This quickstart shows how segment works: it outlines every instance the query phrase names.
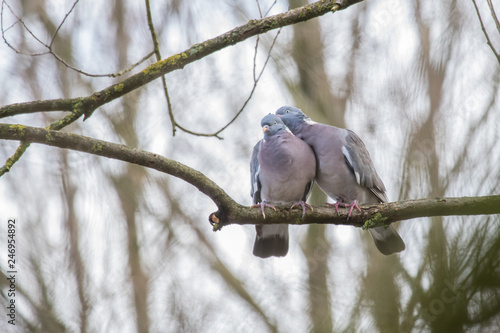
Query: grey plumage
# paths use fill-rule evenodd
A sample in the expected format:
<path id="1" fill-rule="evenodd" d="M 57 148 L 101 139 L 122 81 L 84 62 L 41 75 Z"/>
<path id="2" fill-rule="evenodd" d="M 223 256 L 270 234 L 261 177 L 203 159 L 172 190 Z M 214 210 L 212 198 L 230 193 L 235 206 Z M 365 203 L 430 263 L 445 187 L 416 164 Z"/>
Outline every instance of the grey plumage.
<path id="1" fill-rule="evenodd" d="M 361 139 L 352 131 L 314 122 L 297 108 L 285 106 L 275 111 L 294 135 L 303 140 L 313 148 L 318 163 L 316 181 L 320 188 L 329 196 L 338 202 L 352 207 L 357 203 L 362 205 L 366 204 L 387 202 L 386 189 L 375 169 L 369 153 Z M 378 250 L 385 255 L 403 251 L 406 246 L 393 226 L 369 229 Z"/>
<path id="2" fill-rule="evenodd" d="M 251 175 L 251 194 L 254 206 L 260 206 L 264 216 L 264 208 L 274 205 L 289 205 L 305 201 L 313 184 L 316 168 L 316 162 L 311 148 L 305 143 L 293 135 L 276 115 L 270 114 L 262 119 L 261 123 L 264 133 L 264 138 L 255 145 L 250 163 Z M 272 256 L 285 256 L 288 251 L 289 237 L 287 224 L 277 224 L 275 225 L 256 225 L 257 234 L 254 245 L 253 254 L 260 257 L 265 258 Z"/>

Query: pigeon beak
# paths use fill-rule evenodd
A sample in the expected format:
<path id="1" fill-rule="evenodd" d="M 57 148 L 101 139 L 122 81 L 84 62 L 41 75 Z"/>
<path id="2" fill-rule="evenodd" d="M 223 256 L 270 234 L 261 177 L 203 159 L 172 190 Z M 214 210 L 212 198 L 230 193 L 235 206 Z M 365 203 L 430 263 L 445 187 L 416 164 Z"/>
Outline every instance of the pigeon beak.
<path id="1" fill-rule="evenodd" d="M 266 125 L 262 128 L 263 132 L 267 132 L 265 131 L 269 130 L 269 127 L 270 126 Z"/>

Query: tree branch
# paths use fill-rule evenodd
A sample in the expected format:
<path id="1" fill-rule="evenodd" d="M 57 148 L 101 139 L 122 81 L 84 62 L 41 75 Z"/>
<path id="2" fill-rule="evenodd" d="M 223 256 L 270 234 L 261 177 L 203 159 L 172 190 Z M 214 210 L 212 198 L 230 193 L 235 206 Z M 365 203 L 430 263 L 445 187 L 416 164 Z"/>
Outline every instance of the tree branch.
<path id="1" fill-rule="evenodd" d="M 63 118 L 53 122 L 47 128 L 51 130 L 59 130 L 67 126 L 80 118 L 83 113 L 83 110 L 78 108 L 78 106 L 76 106 L 72 113 L 68 114 Z M 5 173 L 9 172 L 12 167 L 22 156 L 25 152 L 29 146 L 29 143 L 21 141 L 21 142 L 14 155 L 8 158 L 6 162 L 0 169 L 0 177 L 4 175 Z"/>
<path id="2" fill-rule="evenodd" d="M 302 212 L 298 209 L 291 210 L 286 207 L 275 211 L 266 209 L 266 219 L 262 218 L 260 209 L 242 206 L 235 210 L 231 210 L 230 214 L 222 215 L 220 210 L 209 215 L 209 220 L 216 231 L 225 225 L 234 224 L 244 225 L 249 224 L 293 224 L 297 225 L 318 224 L 350 225 L 366 229 L 390 224 L 394 222 L 422 217 L 444 216 L 500 214 L 500 195 L 491 195 L 493 196 L 450 198 L 436 198 L 409 200 L 381 204 L 362 206 L 360 212 L 354 210 L 348 219 L 348 210 L 341 211 L 338 215 L 332 207 L 314 207 L 314 211 L 306 213 L 305 217 L 301 219 Z"/>
<path id="3" fill-rule="evenodd" d="M 339 4 L 332 0 L 317 2 L 276 15 L 257 20 L 251 20 L 246 24 L 199 44 L 192 45 L 189 49 L 152 64 L 142 71 L 122 81 L 86 97 L 47 100 L 13 104 L 0 108 L 0 118 L 14 115 L 44 111 L 72 111 L 76 104 L 80 103 L 85 113 L 84 120 L 92 115 L 97 108 L 118 98 L 174 70 L 181 69 L 186 65 L 205 57 L 228 46 L 234 45 L 251 37 L 282 27 L 305 21 L 325 14 L 343 9 L 359 1 L 344 1 Z"/>
<path id="4" fill-rule="evenodd" d="M 483 22 L 479 9 L 476 3 L 476 0 L 472 0 L 474 6 L 483 32 L 486 38 L 488 44 L 498 61 L 500 64 L 500 55 L 495 48 L 492 43 L 484 25 Z M 500 25 L 499 25 L 497 17 L 490 0 L 487 0 L 490 8 L 491 13 L 499 31 L 500 33 Z"/>
<path id="5" fill-rule="evenodd" d="M 221 188 L 202 173 L 183 164 L 156 154 L 133 148 L 120 144 L 113 143 L 84 136 L 40 128 L 20 125 L 0 124 L 0 139 L 16 140 L 28 143 L 41 143 L 46 145 L 69 149 L 106 157 L 140 165 L 150 168 L 172 175 L 185 181 L 196 187 L 203 193 L 212 199 L 218 207 L 231 207 L 236 204 Z"/>
<path id="6" fill-rule="evenodd" d="M 325 207 L 315 207 L 313 212 L 308 212 L 302 220 L 300 210 L 279 209 L 275 211 L 269 210 L 264 220 L 259 209 L 244 206 L 237 203 L 221 188 L 202 173 L 181 163 L 152 153 L 122 145 L 68 133 L 27 126 L 6 124 L 0 124 L 0 139 L 23 141 L 27 143 L 39 143 L 62 148 L 70 149 L 106 157 L 140 165 L 163 172 L 184 180 L 212 199 L 218 208 L 217 212 L 210 214 L 209 220 L 214 226 L 215 231 L 225 225 L 234 224 L 273 224 L 284 223 L 301 225 L 314 223 L 324 224 L 350 225 L 367 228 L 389 224 L 396 221 L 421 217 L 463 215 L 500 214 L 500 195 L 496 195 L 480 197 L 444 198 L 423 199 L 364 206 L 361 212 L 353 211 L 352 216 L 347 220 L 347 210 L 337 215 L 334 209 Z"/>

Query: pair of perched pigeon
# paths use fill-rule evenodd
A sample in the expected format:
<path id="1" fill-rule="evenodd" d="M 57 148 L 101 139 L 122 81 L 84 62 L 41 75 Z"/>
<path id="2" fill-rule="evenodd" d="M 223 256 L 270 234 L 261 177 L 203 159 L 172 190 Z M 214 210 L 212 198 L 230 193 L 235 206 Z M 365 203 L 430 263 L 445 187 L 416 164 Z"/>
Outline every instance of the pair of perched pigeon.
<path id="1" fill-rule="evenodd" d="M 387 202 L 385 186 L 374 168 L 369 153 L 361 139 L 352 131 L 314 122 L 299 109 L 287 106 L 283 106 L 276 111 L 276 115 L 270 114 L 264 117 L 261 122 L 265 137 L 255 145 L 250 165 L 251 171 L 251 195 L 255 206 L 260 208 L 264 217 L 265 206 L 274 209 L 274 205 L 289 205 L 301 207 L 303 217 L 307 208 L 313 209 L 305 202 L 315 180 L 327 195 L 336 200 L 334 206 L 338 213 L 338 206 L 350 208 L 349 216 L 354 208 L 359 209 L 358 205 Z M 258 257 L 283 256 L 287 255 L 289 239 L 287 224 L 277 224 L 273 225 L 256 225 L 257 234 L 254 245 L 253 254 Z M 406 245 L 394 228 L 390 226 L 369 229 L 378 250 L 385 255 L 403 251 Z"/>

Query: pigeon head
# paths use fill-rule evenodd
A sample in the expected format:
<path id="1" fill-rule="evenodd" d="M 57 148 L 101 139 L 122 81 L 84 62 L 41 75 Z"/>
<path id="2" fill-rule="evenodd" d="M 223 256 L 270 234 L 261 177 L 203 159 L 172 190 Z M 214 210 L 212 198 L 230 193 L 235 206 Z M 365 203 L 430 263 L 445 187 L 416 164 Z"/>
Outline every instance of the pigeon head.
<path id="1" fill-rule="evenodd" d="M 268 115 L 264 117 L 261 121 L 261 125 L 263 129 L 265 139 L 270 137 L 280 132 L 285 131 L 286 131 L 286 127 L 282 120 L 277 116 L 273 114 L 268 114 Z"/>
<path id="2" fill-rule="evenodd" d="M 294 132 L 301 124 L 305 122 L 310 121 L 310 118 L 303 113 L 300 109 L 293 107 L 287 106 L 283 106 L 276 111 L 276 114 L 291 131 Z"/>

